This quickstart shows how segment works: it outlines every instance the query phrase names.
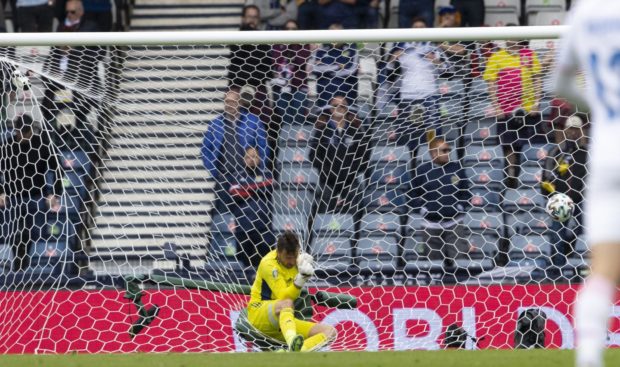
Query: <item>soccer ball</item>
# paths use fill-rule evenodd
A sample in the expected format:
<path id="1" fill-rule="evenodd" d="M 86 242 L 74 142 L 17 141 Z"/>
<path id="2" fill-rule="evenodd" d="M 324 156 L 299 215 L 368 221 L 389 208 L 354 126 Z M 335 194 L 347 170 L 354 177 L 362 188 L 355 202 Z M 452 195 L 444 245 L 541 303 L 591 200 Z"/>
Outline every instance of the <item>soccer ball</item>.
<path id="1" fill-rule="evenodd" d="M 550 197 L 547 202 L 545 210 L 550 215 L 553 220 L 560 222 L 565 222 L 571 218 L 574 210 L 574 203 L 572 199 L 567 195 L 562 193 L 557 193 Z"/>

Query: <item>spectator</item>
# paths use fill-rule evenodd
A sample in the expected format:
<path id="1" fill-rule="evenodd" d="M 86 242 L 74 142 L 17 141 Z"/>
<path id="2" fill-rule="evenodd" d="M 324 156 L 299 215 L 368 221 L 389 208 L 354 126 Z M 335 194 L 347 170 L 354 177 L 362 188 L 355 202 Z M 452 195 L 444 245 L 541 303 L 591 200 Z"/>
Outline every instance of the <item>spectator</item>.
<path id="1" fill-rule="evenodd" d="M 452 0 L 451 3 L 456 9 L 460 15 L 460 25 L 468 27 L 481 27 L 484 25 L 485 11 L 485 7 L 484 0 Z"/>
<path id="2" fill-rule="evenodd" d="M 84 10 L 84 21 L 95 23 L 97 31 L 102 32 L 108 32 L 112 31 L 113 27 L 112 1 L 108 0 L 83 0 Z"/>
<path id="3" fill-rule="evenodd" d="M 358 177 L 360 173 L 365 172 L 369 158 L 369 143 L 365 136 L 365 130 L 360 126 L 360 122 L 349 110 L 349 105 L 346 98 L 340 94 L 331 99 L 329 115 L 323 116 L 317 122 L 310 141 L 309 159 L 319 174 L 319 185 L 315 193 L 316 198 L 315 203 L 318 207 L 318 212 L 342 212 L 357 215 L 363 206 L 363 196 Z"/>
<path id="4" fill-rule="evenodd" d="M 203 164 L 214 179 L 216 184 L 214 191 L 216 196 L 214 207 L 216 212 L 223 213 L 229 212 L 234 201 L 228 193 L 228 186 L 237 182 L 239 176 L 244 175 L 246 171 L 244 159 L 246 150 L 251 147 L 256 147 L 262 160 L 260 170 L 264 170 L 267 157 L 266 133 L 262 122 L 255 115 L 240 107 L 240 92 L 234 88 L 226 92 L 224 103 L 224 113 L 213 120 L 204 135 L 201 153 Z"/>
<path id="5" fill-rule="evenodd" d="M 432 161 L 422 164 L 416 168 L 411 188 L 412 208 L 420 211 L 424 218 L 422 240 L 428 247 L 428 256 L 430 260 L 444 260 L 444 267 L 452 267 L 457 256 L 468 252 L 467 231 L 462 223 L 471 195 L 469 189 L 469 182 L 462 167 L 458 161 L 450 161 L 451 146 L 443 139 L 438 137 L 429 142 L 429 151 Z"/>
<path id="6" fill-rule="evenodd" d="M 271 102 L 268 97 L 268 92 L 266 84 L 271 75 L 273 68 L 273 60 L 271 56 L 271 46 L 266 44 L 259 45 L 230 45 L 231 57 L 228 71 L 229 87 L 239 91 L 244 87 L 250 87 L 253 96 L 248 110 L 258 117 L 267 128 L 268 136 L 269 157 L 275 157 L 274 153 L 277 143 L 277 128 L 280 122 L 273 119 Z M 248 5 L 243 8 L 242 15 L 241 31 L 255 31 L 261 28 L 259 7 L 252 5 Z M 273 162 L 269 162 L 267 169 L 272 170 Z"/>
<path id="7" fill-rule="evenodd" d="M 435 135 L 441 131 L 440 124 L 440 114 L 438 104 L 437 77 L 445 71 L 446 66 L 443 54 L 440 48 L 429 42 L 411 42 L 409 43 L 398 43 L 390 52 L 384 73 L 387 75 L 387 80 L 393 80 L 397 85 L 399 105 L 399 118 L 397 123 L 402 131 L 398 135 L 404 138 L 411 150 L 415 151 L 421 142 L 425 140 L 424 132 L 428 132 L 426 141 L 430 141 Z M 420 105 L 424 108 L 422 127 L 412 126 L 412 118 L 414 111 L 414 107 Z M 426 28 L 426 24 L 422 18 L 416 18 L 411 25 L 415 28 Z"/>
<path id="8" fill-rule="evenodd" d="M 317 77 L 317 106 L 322 107 L 326 105 L 337 95 L 342 95 L 346 97 L 348 106 L 352 104 L 357 99 L 358 76 L 359 62 L 357 49 L 355 44 L 327 44 L 315 50 L 311 65 L 312 73 Z M 331 30 L 339 30 L 343 28 L 340 24 L 333 24 L 328 28 Z"/>
<path id="9" fill-rule="evenodd" d="M 494 53 L 488 61 L 483 77 L 488 84 L 488 91 L 496 113 L 497 125 L 497 131 L 506 159 L 505 171 L 507 187 L 516 188 L 520 169 L 519 164 L 519 154 L 524 144 L 531 141 L 535 133 L 534 126 L 539 125 L 540 117 L 538 105 L 540 99 L 541 85 L 540 74 L 541 70 L 538 55 L 523 42 L 513 41 L 506 41 L 506 47 Z"/>
<path id="10" fill-rule="evenodd" d="M 331 29 L 330 27 L 334 24 L 338 24 L 345 29 L 353 29 L 358 28 L 358 21 L 356 13 L 356 5 L 358 1 L 364 1 L 362 0 L 319 0 L 320 10 L 319 14 L 320 18 L 320 29 Z"/>
<path id="11" fill-rule="evenodd" d="M 427 27 L 434 25 L 434 0 L 399 0 L 399 23 L 398 21 L 399 28 L 410 28 L 413 23 L 415 18 L 422 18 Z"/>
<path id="12" fill-rule="evenodd" d="M 293 124 L 291 123 L 303 124 L 307 114 L 307 97 L 308 93 L 307 72 L 307 68 L 311 53 L 309 45 L 293 44 L 282 44 L 273 46 L 272 57 L 274 61 L 274 78 L 272 81 L 275 104 L 275 115 L 280 116 L 284 124 Z M 293 20 L 289 20 L 285 25 L 285 30 L 298 30 L 297 22 Z"/>
<path id="13" fill-rule="evenodd" d="M 253 5 L 259 7 L 260 19 L 261 23 L 265 25 L 265 29 L 270 30 L 278 30 L 283 28 L 286 22 L 290 19 L 296 19 L 298 11 L 297 6 L 297 2 L 293 0 L 278 1 L 270 0 L 247 0 L 245 5 Z"/>
<path id="14" fill-rule="evenodd" d="M 92 128 L 87 126 L 87 117 L 92 109 L 96 109 L 99 103 L 94 96 L 102 94 L 102 84 L 98 71 L 98 63 L 103 59 L 103 51 L 100 47 L 87 46 L 60 46 L 52 48 L 43 66 L 45 72 L 53 75 L 63 82 L 58 82 L 48 78 L 42 78 L 45 89 L 42 101 L 42 114 L 45 121 L 52 123 L 62 109 L 69 110 L 75 117 L 74 138 L 82 147 L 92 149 L 92 145 L 96 143 Z M 92 32 L 97 30 L 95 23 L 84 19 L 84 11 L 81 0 L 71 0 L 66 2 L 66 8 L 67 18 L 58 27 L 57 32 Z"/>
<path id="15" fill-rule="evenodd" d="M 232 211 L 236 219 L 235 237 L 238 246 L 237 259 L 246 267 L 257 268 L 261 259 L 269 252 L 275 240 L 271 227 L 271 199 L 273 190 L 271 174 L 263 168 L 258 151 L 255 147 L 250 146 L 245 150 L 244 161 L 244 169 L 232 185 L 225 183 L 223 185 L 229 185 L 228 192 L 234 201 Z"/>
<path id="16" fill-rule="evenodd" d="M 299 24 L 299 28 L 303 30 L 312 30 L 319 29 L 321 24 L 319 0 L 296 0 L 298 8 L 298 16 L 297 20 Z"/>
<path id="17" fill-rule="evenodd" d="M 29 265 L 28 255 L 33 243 L 39 236 L 39 231 L 45 219 L 45 212 L 50 209 L 58 212 L 60 203 L 58 195 L 62 194 L 62 181 L 59 176 L 59 169 L 58 158 L 52 150 L 49 142 L 42 136 L 34 132 L 32 119 L 29 115 L 25 114 L 14 118 L 13 123 L 13 134 L 0 148 L 0 171 L 2 175 L 3 183 L 0 187 L 0 206 L 6 210 L 6 217 L 10 227 L 9 235 L 13 257 L 13 271 L 25 270 Z M 54 176 L 53 187 L 47 186 L 46 177 L 49 173 Z"/>
<path id="18" fill-rule="evenodd" d="M 587 139 L 583 132 L 584 124 L 582 119 L 578 116 L 571 116 L 566 120 L 564 134 L 566 139 L 550 151 L 546 160 L 541 181 L 541 190 L 544 195 L 550 196 L 558 192 L 568 195 L 576 203 L 573 215 L 574 221 L 573 225 L 569 222 L 562 223 L 554 221 L 551 226 L 550 236 L 549 240 L 552 245 L 552 253 L 551 260 L 553 265 L 558 267 L 566 264 L 566 259 L 574 253 L 574 244 L 577 237 L 583 233 L 583 223 L 582 209 L 585 184 L 587 177 L 587 162 L 588 158 L 587 145 Z"/>
<path id="19" fill-rule="evenodd" d="M 53 1 L 47 0 L 17 0 L 16 4 L 18 25 L 19 25 L 20 32 L 30 33 L 39 32 L 52 32 L 54 14 Z"/>
<path id="20" fill-rule="evenodd" d="M 380 0 L 357 0 L 355 6 L 355 10 L 356 16 L 358 20 L 357 28 L 362 29 L 374 29 L 379 28 L 379 14 Z"/>
<path id="21" fill-rule="evenodd" d="M 463 77 L 470 75 L 470 64 L 468 48 L 472 48 L 474 45 L 470 42 L 458 41 L 460 42 L 443 42 L 439 44 L 439 47 L 442 51 L 446 59 L 446 72 L 443 73 L 442 77 L 446 78 L 450 78 L 454 76 Z M 451 28 L 460 26 L 460 21 L 457 10 L 452 6 L 446 6 L 439 9 L 439 22 L 438 27 L 443 28 Z"/>

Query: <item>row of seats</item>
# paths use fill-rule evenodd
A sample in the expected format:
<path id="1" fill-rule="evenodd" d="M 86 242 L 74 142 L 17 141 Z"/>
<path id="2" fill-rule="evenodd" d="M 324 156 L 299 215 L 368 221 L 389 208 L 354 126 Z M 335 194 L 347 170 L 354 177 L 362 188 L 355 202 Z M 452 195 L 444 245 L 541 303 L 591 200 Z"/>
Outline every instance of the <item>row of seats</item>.
<path id="1" fill-rule="evenodd" d="M 62 260 L 73 255 L 80 245 L 77 233 L 82 229 L 83 223 L 80 213 L 84 211 L 85 202 L 89 201 L 89 188 L 92 182 L 93 164 L 87 154 L 80 150 L 62 150 L 60 160 L 61 169 L 63 173 L 62 182 L 64 192 L 61 198 L 61 204 L 58 211 L 48 210 L 35 225 L 34 235 L 36 239 L 30 249 L 30 269 L 34 272 L 56 276 L 62 271 Z M 1 225 L 0 264 L 7 271 L 11 268 L 13 257 L 11 250 L 10 239 L 11 233 L 9 224 L 5 221 Z M 50 173 L 47 183 L 52 184 L 54 175 Z M 66 271 L 71 271 L 67 267 Z"/>

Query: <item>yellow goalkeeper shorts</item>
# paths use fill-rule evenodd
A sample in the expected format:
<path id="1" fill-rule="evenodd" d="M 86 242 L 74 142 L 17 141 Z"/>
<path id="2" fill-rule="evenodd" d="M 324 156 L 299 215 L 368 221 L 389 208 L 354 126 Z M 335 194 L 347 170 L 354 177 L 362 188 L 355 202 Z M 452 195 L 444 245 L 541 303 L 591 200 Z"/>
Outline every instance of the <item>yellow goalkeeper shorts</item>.
<path id="1" fill-rule="evenodd" d="M 267 336 L 278 340 L 284 342 L 284 338 L 279 326 L 279 318 L 275 311 L 276 300 L 251 303 L 248 306 L 248 320 L 255 328 Z M 304 337 L 304 339 L 307 339 L 312 328 L 316 323 L 295 318 L 296 331 Z"/>

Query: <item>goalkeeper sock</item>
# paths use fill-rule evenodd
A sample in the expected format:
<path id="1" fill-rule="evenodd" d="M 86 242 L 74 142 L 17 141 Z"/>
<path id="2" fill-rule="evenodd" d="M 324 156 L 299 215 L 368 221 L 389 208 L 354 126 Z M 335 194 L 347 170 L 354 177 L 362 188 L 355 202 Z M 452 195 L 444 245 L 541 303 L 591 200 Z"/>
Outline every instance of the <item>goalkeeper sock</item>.
<path id="1" fill-rule="evenodd" d="M 290 345 L 293 340 L 297 335 L 296 326 L 294 319 L 293 308 L 283 308 L 280 312 L 279 319 L 279 323 L 280 329 L 282 333 L 287 344 Z"/>
<path id="2" fill-rule="evenodd" d="M 320 347 L 327 341 L 327 336 L 323 333 L 319 333 L 305 340 L 301 349 L 302 352 L 311 351 Z"/>
<path id="3" fill-rule="evenodd" d="M 615 287 L 610 281 L 603 277 L 594 275 L 587 279 L 577 298 L 574 311 L 575 317 L 575 324 L 577 336 L 577 348 L 576 352 L 577 366 L 603 366 L 603 351 L 605 347 L 608 327 L 608 323 Z"/>

